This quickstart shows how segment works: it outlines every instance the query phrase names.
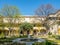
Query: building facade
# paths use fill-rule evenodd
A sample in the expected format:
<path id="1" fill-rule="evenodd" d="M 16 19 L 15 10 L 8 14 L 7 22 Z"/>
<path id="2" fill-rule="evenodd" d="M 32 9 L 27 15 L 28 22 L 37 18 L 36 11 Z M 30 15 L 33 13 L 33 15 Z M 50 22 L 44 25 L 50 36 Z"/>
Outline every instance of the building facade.
<path id="1" fill-rule="evenodd" d="M 17 24 L 21 24 L 21 23 L 28 22 L 28 23 L 36 24 L 36 23 L 39 23 L 39 24 L 44 24 L 43 26 L 39 27 L 39 29 L 38 29 L 38 27 L 35 26 L 35 27 L 33 27 L 33 29 L 39 30 L 39 29 L 45 29 L 47 32 L 46 33 L 51 32 L 52 34 L 56 34 L 57 35 L 60 34 L 60 10 L 53 14 L 51 14 L 47 16 L 23 16 L 18 18 L 11 18 L 11 17 L 3 17 L 0 19 L 0 25 L 1 25 L 2 22 L 3 22 L 2 26 L 0 26 L 0 31 L 2 28 L 1 27 L 4 27 L 5 30 L 4 32 L 9 32 L 4 34 L 12 35 L 13 36 L 13 35 L 18 35 L 19 34 L 19 27 L 17 26 Z M 11 26 L 11 29 L 12 31 L 9 31 L 10 29 L 9 29 L 10 27 L 8 26 L 8 24 L 11 24 L 11 25 L 13 24 L 14 26 Z M 4 24 L 6 24 L 6 26 L 4 27 Z M 37 32 L 40 33 L 40 31 Z M 48 26 L 49 28 L 47 29 Z M 48 25 L 46 26 L 46 25 Z M 44 25 L 45 25 L 45 26 Z M 10 33 L 11 32 L 11 33 Z"/>

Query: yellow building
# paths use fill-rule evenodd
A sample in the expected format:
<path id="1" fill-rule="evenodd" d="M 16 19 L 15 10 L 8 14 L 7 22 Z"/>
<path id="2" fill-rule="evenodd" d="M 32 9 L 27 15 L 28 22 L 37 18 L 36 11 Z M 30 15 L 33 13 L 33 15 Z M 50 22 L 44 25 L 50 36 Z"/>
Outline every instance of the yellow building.
<path id="1" fill-rule="evenodd" d="M 40 23 L 36 25 L 39 25 L 39 26 L 36 26 L 34 25 L 33 30 L 36 30 L 37 31 L 37 34 L 42 32 L 42 31 L 40 31 L 44 29 L 44 31 L 47 30 L 46 33 L 48 33 L 50 31 L 50 32 L 52 32 L 52 34 L 60 34 L 60 28 L 57 27 L 60 26 L 60 25 L 57 23 L 58 22 L 60 21 L 60 10 L 53 14 L 51 14 L 47 16 L 22 16 L 18 18 L 3 17 L 0 19 L 0 34 L 1 32 L 4 32 L 4 33 L 6 36 L 13 36 L 14 35 L 14 36 L 19 36 L 19 26 L 21 23 L 27 22 L 32 24 Z M 47 30 L 47 28 L 46 25 L 48 25 L 49 29 Z M 39 25 L 39 24 L 42 24 L 43 26 Z M 45 24 L 43 25 L 43 24 Z M 5 26 L 5 25 L 7 25 Z M 10 29 L 10 28 L 12 28 Z M 1 16 L 0 16 L 1 17 Z M 10 25 L 9 25 L 10 24 Z M 45 26 L 44 25 L 45 25 Z M 40 27 L 39 26 L 40 26 Z M 48 30 L 49 30 L 49 31 Z M 32 33 L 32 32 L 31 32 Z M 43 33 L 44 33 L 44 32 Z"/>

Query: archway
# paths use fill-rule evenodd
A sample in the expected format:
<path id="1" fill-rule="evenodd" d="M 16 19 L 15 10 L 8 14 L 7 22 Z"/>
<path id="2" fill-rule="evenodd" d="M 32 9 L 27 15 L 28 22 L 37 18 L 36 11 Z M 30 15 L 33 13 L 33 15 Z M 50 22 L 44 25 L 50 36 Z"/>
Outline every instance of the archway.
<path id="1" fill-rule="evenodd" d="M 48 32 L 44 29 L 41 29 L 40 32 L 41 35 L 43 35 L 47 33 Z"/>
<path id="2" fill-rule="evenodd" d="M 38 30 L 36 29 L 33 30 L 33 35 L 37 35 L 38 34 Z"/>

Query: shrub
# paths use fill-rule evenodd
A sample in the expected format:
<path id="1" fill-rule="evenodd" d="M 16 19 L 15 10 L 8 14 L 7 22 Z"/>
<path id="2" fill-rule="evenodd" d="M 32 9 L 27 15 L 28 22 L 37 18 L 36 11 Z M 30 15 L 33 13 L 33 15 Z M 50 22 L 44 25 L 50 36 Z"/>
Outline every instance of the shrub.
<path id="1" fill-rule="evenodd" d="M 46 45 L 57 45 L 57 43 L 49 40 L 46 40 Z"/>
<path id="2" fill-rule="evenodd" d="M 24 43 L 20 43 L 14 42 L 16 43 L 10 44 L 13 45 L 27 45 Z"/>
<path id="3" fill-rule="evenodd" d="M 48 35 L 52 35 L 51 31 L 50 33 L 49 31 Z"/>
<path id="4" fill-rule="evenodd" d="M 35 42 L 35 43 L 31 45 L 45 45 L 45 43 L 43 42 Z"/>
<path id="5" fill-rule="evenodd" d="M 60 35 L 57 35 L 55 38 L 59 40 L 60 39 Z"/>
<path id="6" fill-rule="evenodd" d="M 21 36 L 21 34 L 19 38 L 27 38 L 29 36 L 25 35 Z"/>
<path id="7" fill-rule="evenodd" d="M 4 36 L 5 36 L 3 32 L 0 34 L 0 38 L 4 38 Z"/>

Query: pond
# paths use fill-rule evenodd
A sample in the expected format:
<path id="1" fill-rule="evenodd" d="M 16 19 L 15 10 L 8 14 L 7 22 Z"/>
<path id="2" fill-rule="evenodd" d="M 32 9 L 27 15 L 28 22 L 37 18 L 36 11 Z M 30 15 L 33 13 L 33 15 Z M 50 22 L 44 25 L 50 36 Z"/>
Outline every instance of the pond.
<path id="1" fill-rule="evenodd" d="M 40 38 L 39 39 L 37 38 L 19 38 L 12 41 L 14 42 L 21 43 L 25 43 L 27 45 L 31 45 L 36 42 L 45 42 L 45 40 Z"/>

